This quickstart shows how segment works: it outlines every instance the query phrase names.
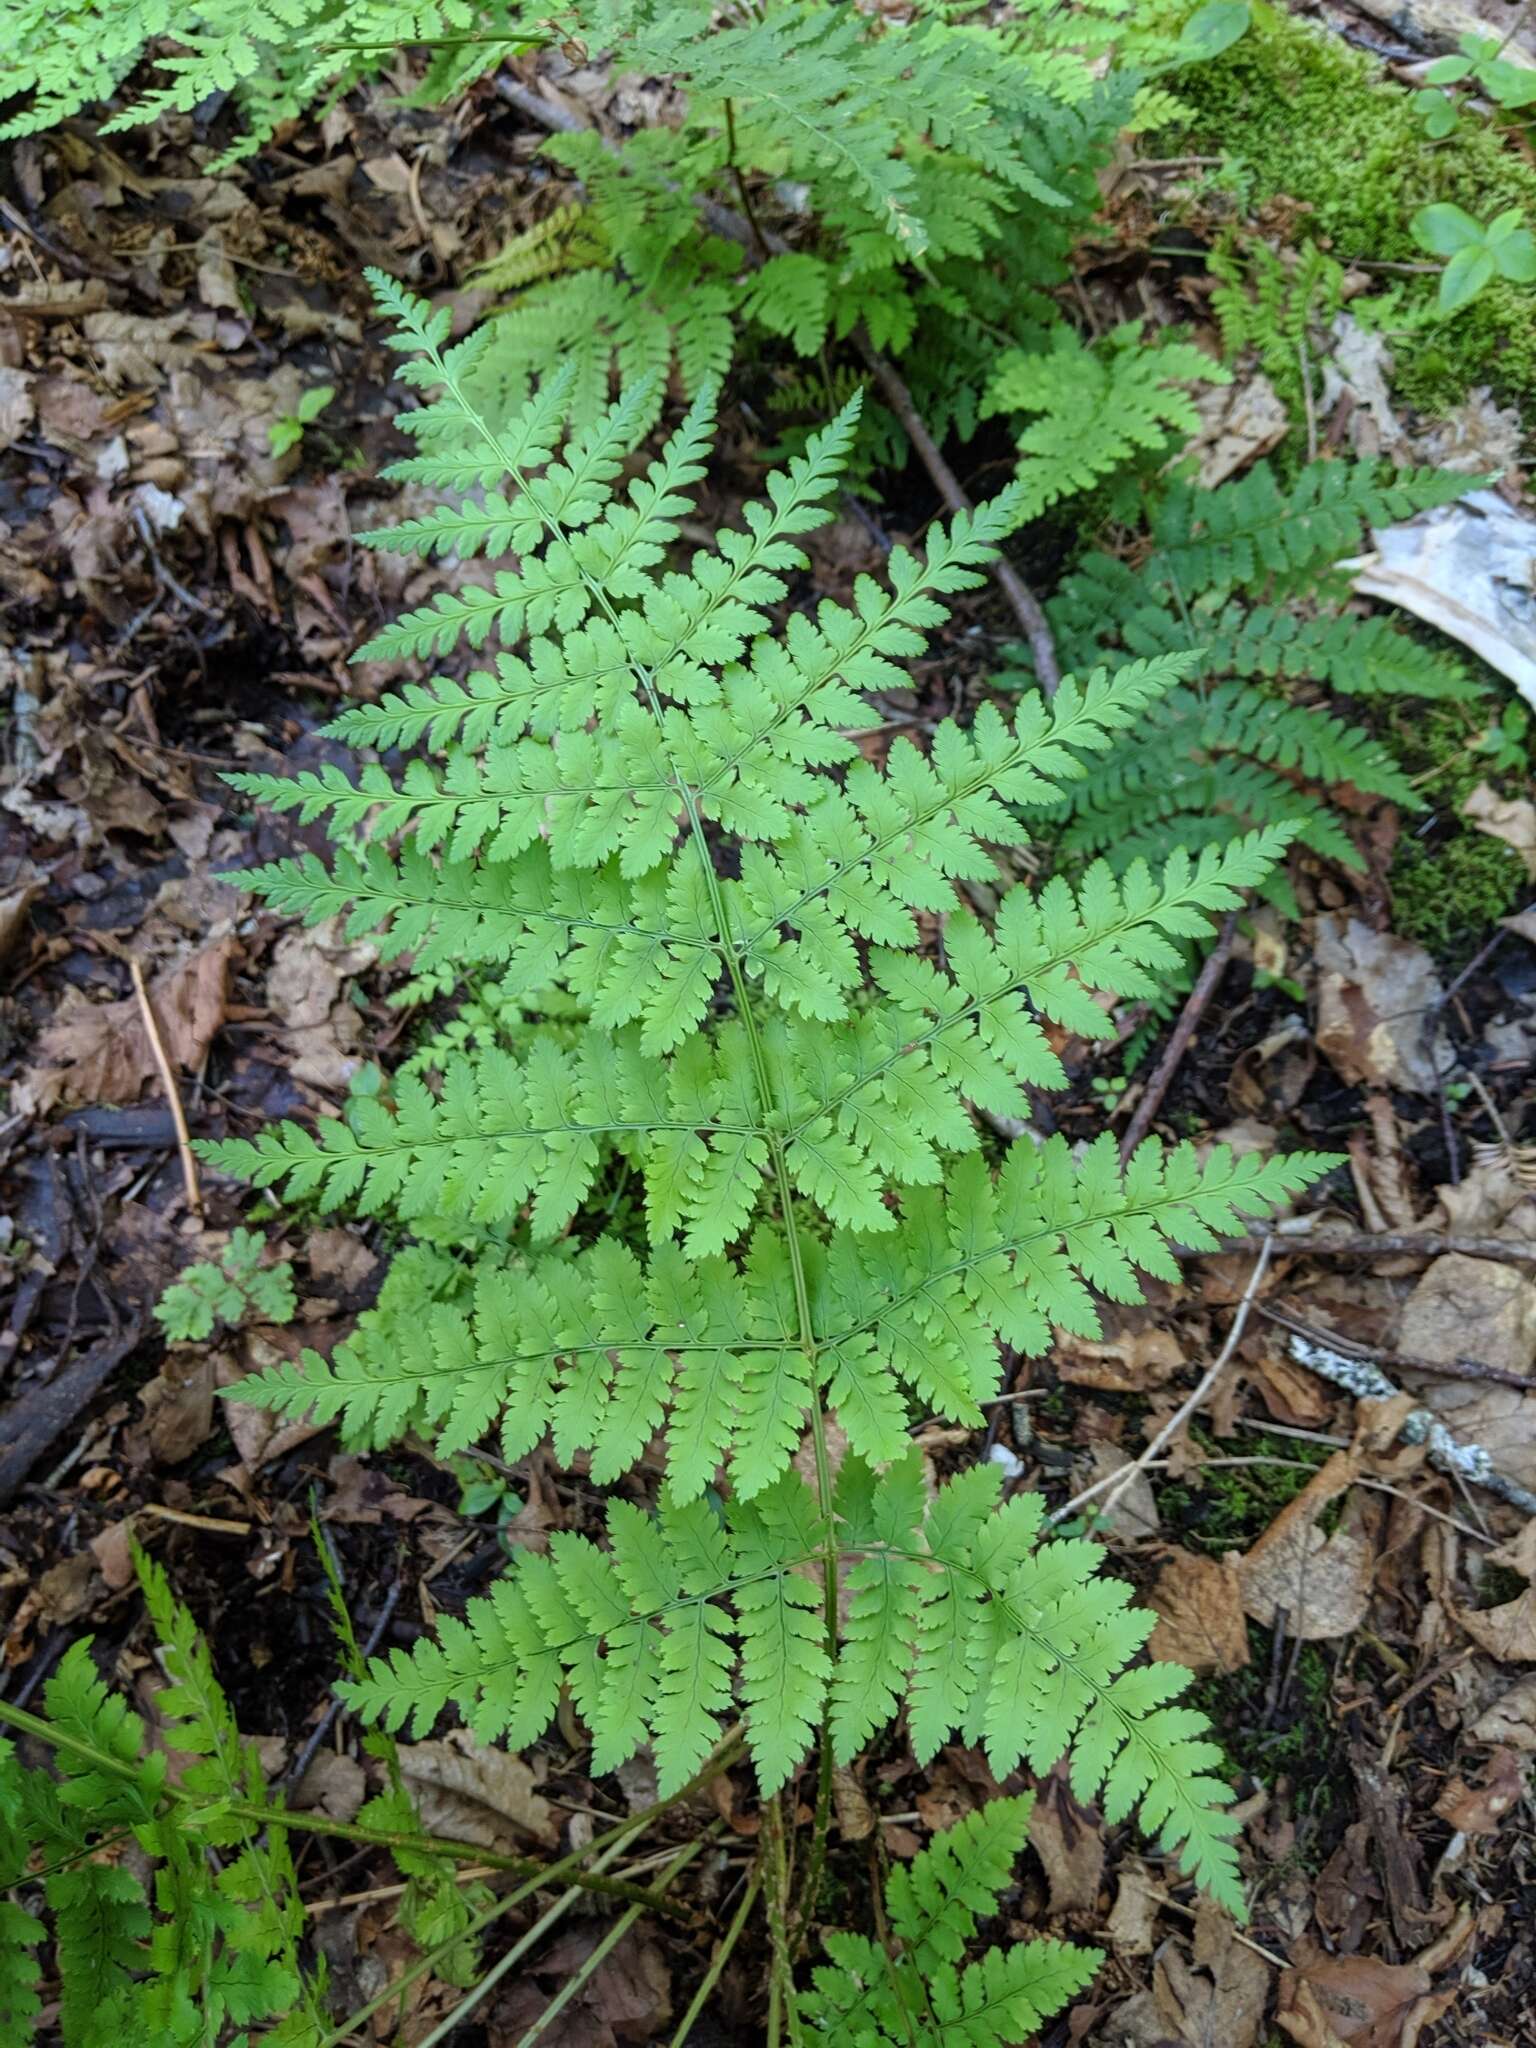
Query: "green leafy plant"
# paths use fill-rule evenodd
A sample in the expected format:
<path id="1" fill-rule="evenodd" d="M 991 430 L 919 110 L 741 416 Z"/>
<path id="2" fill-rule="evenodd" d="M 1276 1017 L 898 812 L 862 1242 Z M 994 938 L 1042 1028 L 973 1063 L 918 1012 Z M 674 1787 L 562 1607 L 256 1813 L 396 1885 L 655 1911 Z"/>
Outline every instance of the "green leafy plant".
<path id="1" fill-rule="evenodd" d="M 153 1312 L 172 1341 L 200 1341 L 210 1336 L 220 1323 L 234 1327 L 249 1317 L 280 1325 L 292 1320 L 296 1307 L 292 1268 L 287 1262 L 265 1268 L 266 1242 L 257 1231 L 237 1227 L 216 1263 L 202 1262 L 191 1265 L 163 1293 Z"/>
<path id="2" fill-rule="evenodd" d="M 1502 113 L 1519 114 L 1536 102 L 1536 69 L 1503 56 L 1509 40 L 1464 33 L 1459 37 L 1458 52 L 1440 58 L 1430 65 L 1424 75 L 1431 89 L 1454 84 L 1473 87 Z"/>
<path id="3" fill-rule="evenodd" d="M 1518 284 L 1536 283 L 1536 240 L 1524 225 L 1520 207 L 1508 208 L 1483 225 L 1454 203 L 1440 202 L 1420 210 L 1409 225 L 1416 240 L 1426 251 L 1449 259 L 1439 279 L 1438 305 L 1441 315 L 1451 315 L 1467 305 L 1497 277 Z"/>
<path id="4" fill-rule="evenodd" d="M 303 442 L 305 430 L 330 404 L 335 396 L 334 386 L 323 385 L 310 388 L 302 393 L 292 414 L 281 416 L 272 422 L 268 429 L 270 452 L 275 458 L 282 455 Z"/>
<path id="5" fill-rule="evenodd" d="M 500 339 L 496 322 L 450 348 L 447 318 L 375 274 L 411 383 L 436 395 L 402 422 L 421 450 L 395 469 L 458 500 L 368 539 L 380 548 L 516 554 L 488 588 L 446 593 L 376 636 L 367 654 L 501 644 L 492 668 L 411 685 L 334 723 L 354 746 L 423 748 L 403 770 L 232 776 L 247 797 L 328 825 L 332 864 L 306 854 L 243 877 L 266 900 L 315 920 L 335 912 L 423 970 L 494 968 L 520 996 L 512 1039 L 444 1043 L 442 1066 L 359 1091 L 342 1119 L 206 1146 L 210 1160 L 262 1186 L 392 1217 L 425 1241 L 397 1258 L 379 1302 L 337 1352 L 253 1375 L 236 1398 L 340 1421 L 354 1441 L 422 1434 L 448 1457 L 495 1428 L 504 1460 L 550 1436 L 562 1461 L 586 1446 L 596 1484 L 619 1482 L 662 1431 L 667 1484 L 656 1512 L 612 1498 L 605 1542 L 563 1532 L 414 1650 L 377 1660 L 342 1689 L 365 1718 L 426 1726 L 451 1703 L 483 1740 L 536 1741 L 567 1685 L 607 1771 L 650 1741 L 665 1797 L 703 1768 L 737 1713 L 766 1800 L 819 1748 L 822 1772 L 810 1874 L 823 1864 L 831 1774 L 903 1707 L 920 1757 L 960 1727 L 1003 1774 L 1072 1753 L 1076 1791 L 1140 1822 L 1232 1906 L 1242 1897 L 1216 1757 L 1172 1667 L 1137 1661 L 1149 1627 L 1088 1543 L 1042 1542 L 1039 1499 L 999 1500 L 996 1468 L 973 1468 L 928 1495 L 906 1432 L 919 1412 L 979 1422 L 1004 1343 L 1038 1352 L 1059 1326 L 1097 1329 L 1090 1289 L 1134 1300 L 1137 1269 L 1172 1276 L 1171 1243 L 1206 1244 L 1304 1186 L 1327 1162 L 1143 1146 L 1123 1171 L 1107 1135 L 1076 1161 L 1062 1141 L 1016 1141 L 995 1171 L 968 1108 L 1025 1115 L 1024 1088 L 1062 1082 L 1042 1021 L 1101 1036 L 1109 1027 L 1092 989 L 1146 996 L 1191 936 L 1270 871 L 1292 827 L 1044 889 L 1007 888 L 995 853 L 1191 668 L 1181 653 L 1096 671 L 1006 719 L 990 706 L 872 764 L 846 736 L 1018 519 L 1021 486 L 889 557 L 889 579 L 772 626 L 807 531 L 823 521 L 857 426 L 855 399 L 685 571 L 666 568 L 711 441 L 709 391 L 626 486 L 618 481 L 657 400 L 644 389 L 572 425 L 573 370 L 545 382 L 517 413 L 487 419 L 474 398 Z M 766 1877 L 777 2005 L 791 2005 L 786 1915 L 814 1910 L 816 1874 L 796 1902 Z M 1004 891 L 990 925 L 960 904 L 962 879 Z M 618 1189 L 640 1186 L 629 1236 L 610 1227 Z M 825 1420 L 834 1409 L 850 1449 L 834 1474 Z M 942 959 L 924 941 L 917 913 L 943 920 Z M 791 1466 L 808 1433 L 815 1483 Z"/>
<path id="6" fill-rule="evenodd" d="M 996 1800 L 950 1827 L 907 1865 L 893 1868 L 885 1886 L 885 1918 L 892 1938 L 889 1950 L 867 1937 L 837 1931 L 825 1937 L 829 1962 L 814 1973 L 814 1987 L 799 1994 L 800 2018 L 808 2039 L 843 2048 L 907 2048 L 914 2039 L 964 2042 L 978 2048 L 1003 2048 L 1031 2037 L 1089 1983 L 1102 1957 L 1095 1951 L 1048 1939 L 990 1948 L 972 1962 L 961 1963 L 980 1921 L 994 1913 L 1027 1839 L 1032 1796 Z"/>

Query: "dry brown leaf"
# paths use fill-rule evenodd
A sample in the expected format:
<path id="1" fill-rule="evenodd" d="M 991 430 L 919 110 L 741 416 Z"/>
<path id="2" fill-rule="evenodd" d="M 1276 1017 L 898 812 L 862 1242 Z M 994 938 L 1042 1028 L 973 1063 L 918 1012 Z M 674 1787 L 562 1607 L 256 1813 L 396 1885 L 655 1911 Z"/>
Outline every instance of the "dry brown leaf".
<path id="1" fill-rule="evenodd" d="M 855 1841 L 867 1839 L 876 1829 L 876 1814 L 853 1772 L 845 1766 L 837 1766 L 833 1774 L 833 1797 L 839 1831 L 844 1840 Z"/>
<path id="2" fill-rule="evenodd" d="M 292 1803 L 297 1810 L 323 1813 L 345 1824 L 354 1820 L 367 1796 L 367 1781 L 363 1768 L 354 1757 L 323 1747 L 316 1755 L 293 1790 Z"/>
<path id="3" fill-rule="evenodd" d="M 222 1406 L 223 1420 L 246 1472 L 256 1472 L 267 1460 L 278 1459 L 319 1433 L 323 1425 L 305 1419 L 284 1421 L 277 1413 L 230 1401 Z M 298 1342 L 291 1332 L 270 1328 L 240 1333 L 234 1358 L 222 1353 L 216 1356 L 214 1369 L 215 1385 L 222 1390 L 237 1384 L 249 1374 L 296 1361 Z M 311 1328 L 305 1334 L 312 1343 L 319 1340 L 319 1333 Z"/>
<path id="4" fill-rule="evenodd" d="M 30 862 L 23 862 L 19 874 L 13 869 L 12 878 L 0 892 L 0 961 L 4 960 L 19 940 L 26 927 L 28 911 L 43 887 L 43 875 Z"/>
<path id="5" fill-rule="evenodd" d="M 1227 385 L 1208 387 L 1194 401 L 1202 423 L 1194 439 L 1187 444 L 1183 456 L 1198 459 L 1198 483 L 1206 489 L 1220 484 L 1272 450 L 1290 431 L 1290 418 L 1286 407 L 1268 378 L 1259 373 Z"/>
<path id="6" fill-rule="evenodd" d="M 1489 1609 L 1458 1609 L 1457 1618 L 1465 1632 L 1482 1648 L 1501 1662 L 1536 1662 L 1536 1588 L 1529 1587 L 1517 1599 Z"/>
<path id="7" fill-rule="evenodd" d="M 295 1079 L 332 1092 L 344 1092 L 361 1064 L 361 1019 L 357 1010 L 343 996 L 344 983 L 376 960 L 376 949 L 365 943 L 347 941 L 340 917 L 327 920 L 311 930 L 287 930 L 275 944 L 267 979 L 267 1001 L 281 1022 L 291 1058 L 289 1071 Z"/>
<path id="8" fill-rule="evenodd" d="M 1160 1516 L 1147 1471 L 1135 1468 L 1135 1461 L 1118 1446 L 1098 1440 L 1089 1446 L 1090 1484 L 1106 1480 L 1119 1473 L 1129 1477 L 1104 1487 L 1087 1506 L 1094 1533 L 1134 1542 L 1161 1533 Z"/>
<path id="9" fill-rule="evenodd" d="M 1305 1641 L 1327 1640 L 1353 1632 L 1364 1619 L 1369 1603 L 1376 1552 L 1366 1507 L 1356 1503 L 1333 1534 L 1326 1536 L 1316 1523 L 1321 1510 L 1353 1483 L 1359 1468 L 1353 1453 L 1335 1453 L 1239 1561 L 1245 1611 L 1264 1627 L 1274 1627 L 1277 1609 L 1285 1608 L 1287 1634 Z"/>
<path id="10" fill-rule="evenodd" d="M 38 1042 L 41 1060 L 55 1070 L 66 1099 L 90 1104 L 136 1102 L 145 1084 L 157 1071 L 137 1000 L 131 997 L 108 1003 L 93 1003 L 74 987 L 66 989 L 61 1008 Z M 163 1042 L 173 1066 L 195 1071 L 225 1018 L 228 975 L 240 949 L 234 936 L 227 934 L 161 973 L 150 985 L 150 997 Z"/>
<path id="11" fill-rule="evenodd" d="M 1444 1044 L 1443 1032 L 1426 1030 L 1426 1020 L 1443 1001 L 1444 991 L 1432 959 L 1424 949 L 1387 933 L 1378 933 L 1358 920 L 1330 914 L 1317 918 L 1315 959 L 1319 968 L 1317 1046 L 1345 1082 L 1393 1086 L 1419 1093 L 1434 1093 L 1443 1066 L 1438 1055 Z"/>
<path id="12" fill-rule="evenodd" d="M 140 1390 L 139 1397 L 144 1413 L 141 1421 L 125 1433 L 125 1447 L 130 1455 L 157 1465 L 175 1465 L 193 1454 L 213 1432 L 215 1376 L 214 1356 L 204 1346 L 173 1346 L 166 1354 L 157 1377 Z"/>
<path id="13" fill-rule="evenodd" d="M 1524 864 L 1529 878 L 1536 879 L 1536 806 L 1527 800 L 1501 797 L 1488 783 L 1481 783 L 1473 790 L 1462 806 L 1462 815 L 1479 831 L 1503 841 L 1514 849 Z"/>
<path id="14" fill-rule="evenodd" d="M 1042 1784 L 1030 1816 L 1029 1839 L 1045 1870 L 1049 1888 L 1049 1907 L 1052 1915 L 1096 1911 L 1105 1858 L 1105 1848 L 1099 1817 L 1076 1802 L 1058 1770 Z"/>
<path id="15" fill-rule="evenodd" d="M 1415 2048 L 1426 2025 L 1449 2009 L 1456 1992 L 1434 1993 L 1429 1973 L 1417 1964 L 1392 1965 L 1365 1955 L 1331 1957 L 1313 1952 L 1281 1977 L 1275 2020 L 1300 2048 Z"/>
<path id="16" fill-rule="evenodd" d="M 1204 1899 L 1197 1910 L 1192 1967 L 1178 1947 L 1170 1943 L 1159 1956 L 1154 1971 L 1154 1990 L 1159 2008 L 1178 2042 L 1192 2048 L 1252 2048 L 1258 2042 L 1268 2001 L 1270 1971 L 1262 1959 L 1235 1937 L 1230 1917 Z"/>
<path id="17" fill-rule="evenodd" d="M 1506 1745 L 1524 1754 L 1536 1754 L 1536 1675 L 1525 1679 L 1498 1697 L 1468 1729 L 1469 1735 L 1475 1742 Z"/>
<path id="18" fill-rule="evenodd" d="M 1528 1788 L 1525 1768 L 1513 1748 L 1496 1748 L 1482 1774 L 1482 1783 L 1473 1787 L 1459 1776 L 1451 1781 L 1435 1804 L 1434 1813 L 1459 1832 L 1470 1835 L 1493 1834 L 1510 1812 L 1520 1804 Z"/>
<path id="19" fill-rule="evenodd" d="M 1159 1617 L 1148 1646 L 1153 1658 L 1181 1664 L 1198 1674 L 1234 1672 L 1247 1666 L 1250 1656 L 1241 1577 L 1234 1562 L 1179 1550 L 1174 1551 L 1163 1565 L 1151 1590 L 1148 1603 Z"/>
<path id="20" fill-rule="evenodd" d="M 558 1826 L 551 1806 L 538 1794 L 533 1772 L 523 1759 L 500 1749 L 477 1743 L 466 1730 L 453 1730 L 446 1738 L 400 1747 L 400 1764 L 425 1830 L 505 1852 L 525 1846 L 529 1837 L 551 1847 L 558 1838 Z"/>
<path id="21" fill-rule="evenodd" d="M 1149 1955 L 1155 1945 L 1155 1924 L 1163 1899 L 1162 1888 L 1157 1878 L 1140 1859 L 1128 1855 L 1121 1861 L 1116 1899 L 1106 1925 L 1106 1935 L 1112 1947 L 1120 1954 Z"/>
<path id="22" fill-rule="evenodd" d="M 1186 1358 L 1170 1331 L 1151 1327 L 1126 1332 L 1097 1341 L 1058 1332 L 1052 1359 L 1060 1378 L 1074 1384 L 1116 1393 L 1137 1393 L 1162 1385 L 1182 1369 Z"/>

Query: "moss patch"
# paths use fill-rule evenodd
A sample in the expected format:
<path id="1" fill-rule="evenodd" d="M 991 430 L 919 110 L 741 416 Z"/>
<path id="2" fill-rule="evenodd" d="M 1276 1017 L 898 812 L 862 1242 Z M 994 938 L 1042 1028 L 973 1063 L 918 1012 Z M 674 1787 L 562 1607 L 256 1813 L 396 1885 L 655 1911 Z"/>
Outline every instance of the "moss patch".
<path id="1" fill-rule="evenodd" d="M 1460 818 L 1461 807 L 1474 788 L 1485 780 L 1504 794 L 1521 795 L 1523 778 L 1490 774 L 1487 759 L 1469 750 L 1469 743 L 1488 723 L 1494 708 L 1492 698 L 1479 705 L 1394 703 L 1386 724 L 1393 750 L 1408 775 L 1418 781 L 1436 816 L 1429 832 L 1415 832 L 1412 818 L 1395 854 L 1389 877 L 1395 932 L 1426 947 L 1438 961 L 1458 965 L 1476 950 L 1493 921 L 1511 911 L 1525 886 L 1525 866 L 1512 847 L 1469 826 Z"/>
<path id="2" fill-rule="evenodd" d="M 1285 195 L 1310 207 L 1297 235 L 1320 243 L 1342 262 L 1423 262 L 1407 225 L 1420 206 L 1450 200 L 1482 221 L 1510 206 L 1536 221 L 1536 172 L 1489 125 L 1468 114 L 1449 141 L 1432 145 L 1422 134 L 1409 93 L 1380 76 L 1379 66 L 1332 36 L 1259 4 L 1249 33 L 1223 57 L 1179 76 L 1179 97 L 1195 109 L 1195 120 L 1175 144 L 1179 151 L 1235 154 L 1251 173 L 1254 201 Z M 1536 396 L 1536 291 L 1498 281 L 1450 321 L 1426 321 L 1437 290 L 1436 277 L 1384 274 L 1380 282 L 1402 286 L 1406 331 L 1389 332 L 1396 359 L 1394 390 L 1410 403 L 1432 410 L 1457 402 L 1474 385 L 1489 383 L 1503 396 Z"/>

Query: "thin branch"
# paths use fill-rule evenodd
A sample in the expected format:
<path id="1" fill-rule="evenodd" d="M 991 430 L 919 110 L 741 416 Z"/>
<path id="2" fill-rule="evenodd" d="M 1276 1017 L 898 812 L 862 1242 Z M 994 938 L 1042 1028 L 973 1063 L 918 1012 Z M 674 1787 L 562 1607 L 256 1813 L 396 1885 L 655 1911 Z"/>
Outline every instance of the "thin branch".
<path id="1" fill-rule="evenodd" d="M 1336 1349 L 1345 1355 L 1395 1370 L 1438 1377 L 1497 1384 L 1536 1393 L 1536 1377 L 1501 1368 L 1467 1356 L 1445 1361 L 1388 1351 L 1363 1345 L 1311 1324 L 1285 1310 L 1261 1304 L 1258 1313 L 1294 1333 Z"/>
<path id="2" fill-rule="evenodd" d="M 970 512 L 974 507 L 920 415 L 905 382 L 893 363 L 876 349 L 862 323 L 854 330 L 854 343 L 896 415 L 950 513 Z M 1058 688 L 1061 674 L 1053 636 L 1042 606 L 1014 567 L 999 553 L 992 565 L 992 574 L 1011 606 L 1028 643 L 1043 693 L 1049 696 Z"/>
<path id="3" fill-rule="evenodd" d="M 1430 1463 L 1451 1476 L 1478 1484 L 1528 1515 L 1536 1515 L 1536 1495 L 1496 1467 L 1486 1447 L 1454 1436 L 1430 1410 L 1421 1407 L 1412 1411 L 1403 1421 L 1400 1433 L 1407 1442 L 1426 1445 Z M 1352 1357 L 1293 1332 L 1289 1348 L 1295 1361 L 1362 1400 L 1385 1401 L 1396 1399 L 1401 1391 L 1371 1362 Z"/>
<path id="4" fill-rule="evenodd" d="M 1257 1228 L 1283 1252 L 1295 1251 L 1318 1257 L 1385 1256 L 1409 1256 L 1430 1259 L 1453 1253 L 1495 1261 L 1519 1264 L 1536 1264 L 1536 1242 L 1456 1234 L 1380 1232 L 1324 1226 L 1305 1230 Z M 1220 1253 L 1243 1249 L 1246 1239 L 1227 1240 L 1213 1250 Z M 1215 1254 L 1210 1246 L 1185 1255 L 1206 1256 Z"/>
<path id="5" fill-rule="evenodd" d="M 1230 961 L 1236 933 L 1237 911 L 1226 916 L 1218 937 L 1190 993 L 1160 1061 L 1147 1083 L 1120 1146 L 1120 1158 L 1123 1165 L 1147 1134 L 1176 1071 L 1192 1040 L 1197 1026 Z"/>
<path id="6" fill-rule="evenodd" d="M 158 1026 L 141 965 L 137 958 L 130 958 L 129 968 L 143 1026 L 166 1096 L 176 1136 L 178 1154 L 189 1210 L 199 1221 L 204 1213 L 197 1168 L 176 1077 Z"/>
<path id="7" fill-rule="evenodd" d="M 1047 1518 L 1049 1525 L 1059 1524 L 1101 1493 L 1106 1494 L 1100 1516 L 1108 1515 L 1129 1486 L 1154 1462 L 1163 1448 L 1207 1398 L 1232 1357 L 1246 1327 L 1272 1255 L 1273 1239 L 1262 1240 L 1254 1268 L 1222 1349 L 1191 1394 L 1157 1432 L 1138 1458 L 1132 1463 L 1094 1482 Z"/>

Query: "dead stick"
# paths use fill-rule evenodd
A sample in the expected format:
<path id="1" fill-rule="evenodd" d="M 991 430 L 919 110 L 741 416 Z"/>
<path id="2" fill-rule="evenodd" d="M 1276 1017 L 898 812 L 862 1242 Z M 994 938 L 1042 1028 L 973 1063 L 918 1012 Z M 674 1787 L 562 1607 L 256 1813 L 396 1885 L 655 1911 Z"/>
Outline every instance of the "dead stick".
<path id="1" fill-rule="evenodd" d="M 862 324 L 855 330 L 854 341 L 950 513 L 971 512 L 973 505 L 918 412 L 911 393 L 894 364 L 875 348 Z M 1045 695 L 1054 694 L 1061 677 L 1052 633 L 1041 604 L 1012 565 L 999 553 L 992 563 L 992 573 L 1016 617 L 1030 647 L 1037 675 Z M 789 253 L 792 246 L 774 232 L 759 228 L 744 214 L 707 197 L 695 201 L 709 229 L 741 245 L 754 266 L 768 256 Z M 586 129 L 590 125 L 525 85 L 502 74 L 495 80 L 497 94 L 507 103 L 552 132 L 569 133 Z M 621 155 L 617 145 L 603 137 L 610 154 Z"/>
<path id="2" fill-rule="evenodd" d="M 1536 1242 L 1440 1233 L 1421 1234 L 1329 1229 L 1302 1230 L 1274 1229 L 1255 1228 L 1273 1238 L 1278 1253 L 1300 1253 L 1315 1257 L 1404 1256 L 1430 1259 L 1454 1253 L 1471 1257 L 1517 1264 L 1536 1264 Z M 1216 1253 L 1241 1250 L 1248 1239 L 1228 1239 L 1215 1249 Z M 1185 1256 L 1213 1256 L 1212 1247 L 1188 1249 Z"/>
<path id="3" fill-rule="evenodd" d="M 189 1210 L 200 1220 L 204 1212 L 195 1157 L 193 1153 L 177 1081 L 159 1029 L 140 962 L 134 958 L 129 961 L 130 972 L 148 1042 L 166 1094 L 176 1136 L 178 1154 Z"/>
<path id="4" fill-rule="evenodd" d="M 1162 1426 L 1135 1461 L 1100 1478 L 1046 1518 L 1050 1527 L 1062 1522 L 1101 1493 L 1107 1494 L 1099 1513 L 1106 1518 L 1135 1479 L 1153 1464 L 1163 1447 L 1207 1399 L 1233 1355 L 1248 1323 L 1272 1255 L 1273 1239 L 1262 1239 L 1254 1267 L 1222 1348 L 1194 1390 Z"/>
<path id="5" fill-rule="evenodd" d="M 1120 1158 L 1123 1165 L 1147 1134 L 1176 1071 L 1189 1046 L 1197 1026 L 1230 960 L 1236 932 L 1237 911 L 1227 915 L 1217 940 L 1192 989 L 1162 1057 L 1147 1084 L 1120 1146 Z"/>
<path id="6" fill-rule="evenodd" d="M 1269 1320 L 1312 1341 L 1322 1343 L 1346 1355 L 1395 1370 L 1430 1376 L 1505 1385 L 1529 1392 L 1536 1392 L 1536 1378 L 1465 1357 L 1439 1361 L 1415 1355 L 1381 1350 L 1349 1340 L 1283 1310 L 1261 1304 L 1258 1312 Z"/>
<path id="7" fill-rule="evenodd" d="M 893 363 L 875 348 L 862 324 L 854 331 L 854 342 L 951 513 L 971 512 L 972 504 L 917 410 L 908 387 Z M 1013 610 L 1026 637 L 1043 693 L 1053 695 L 1061 678 L 1052 632 L 1040 603 L 1010 563 L 999 553 L 992 564 L 993 574 Z"/>

